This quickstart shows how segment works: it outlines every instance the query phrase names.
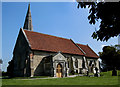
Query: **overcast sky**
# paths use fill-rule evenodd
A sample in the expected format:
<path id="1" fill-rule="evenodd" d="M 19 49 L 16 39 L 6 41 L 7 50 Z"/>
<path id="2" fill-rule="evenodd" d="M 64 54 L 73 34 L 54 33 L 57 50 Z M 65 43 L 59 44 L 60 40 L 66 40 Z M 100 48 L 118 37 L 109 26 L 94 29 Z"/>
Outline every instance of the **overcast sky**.
<path id="1" fill-rule="evenodd" d="M 88 20 L 87 17 L 89 15 L 88 13 L 88 9 L 77 9 L 77 3 L 75 2 L 32 2 L 30 3 L 31 5 L 32 20 L 33 26 L 33 31 L 42 33 L 56 36 L 65 38 L 72 39 L 74 42 L 87 45 L 87 44 L 97 53 L 101 51 L 102 51 L 102 47 L 106 45 L 114 45 L 118 43 L 118 39 L 116 38 L 112 38 L 107 42 L 101 42 L 93 39 L 91 36 L 94 31 L 99 28 L 99 22 L 95 25 L 90 25 Z M 8 61 L 10 61 L 11 60 L 13 55 L 13 51 L 18 34 L 21 27 L 23 27 L 26 14 L 28 6 L 28 2 L 3 2 L 2 5 L 2 58 L 4 63 L 3 64 L 3 69 L 5 72 L 8 65 Z"/>

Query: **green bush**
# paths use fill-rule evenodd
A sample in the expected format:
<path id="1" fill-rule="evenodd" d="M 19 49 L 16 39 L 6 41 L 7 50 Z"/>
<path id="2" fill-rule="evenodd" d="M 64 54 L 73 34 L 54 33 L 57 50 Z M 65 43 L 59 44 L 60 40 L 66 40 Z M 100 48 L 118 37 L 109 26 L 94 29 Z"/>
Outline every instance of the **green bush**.
<path id="1" fill-rule="evenodd" d="M 7 76 L 7 72 L 2 71 L 2 76 Z"/>
<path id="2" fill-rule="evenodd" d="M 112 71 L 108 71 L 106 72 L 102 72 L 101 71 L 100 76 L 112 76 Z M 118 71 L 117 72 L 118 74 Z"/>

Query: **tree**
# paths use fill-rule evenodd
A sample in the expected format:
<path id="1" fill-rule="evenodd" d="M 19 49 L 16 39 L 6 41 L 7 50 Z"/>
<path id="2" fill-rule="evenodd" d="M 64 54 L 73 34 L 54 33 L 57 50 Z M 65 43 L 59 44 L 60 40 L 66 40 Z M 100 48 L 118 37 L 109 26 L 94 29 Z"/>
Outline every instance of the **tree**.
<path id="1" fill-rule="evenodd" d="M 0 64 L 4 63 L 3 62 L 1 58 L 0 60 Z"/>
<path id="2" fill-rule="evenodd" d="M 101 61 L 102 59 L 102 64 L 104 69 L 111 70 L 120 69 L 120 51 L 115 49 L 115 47 L 111 46 L 104 46 L 103 48 L 103 52 L 101 52 L 99 53 L 100 57 Z"/>
<path id="3" fill-rule="evenodd" d="M 13 74 L 14 64 L 13 60 L 12 60 L 8 62 L 9 64 L 7 68 L 7 75 L 11 77 L 13 77 Z"/>
<path id="4" fill-rule="evenodd" d="M 93 39 L 96 39 L 102 41 L 108 41 L 108 39 L 110 39 L 112 37 L 118 36 L 120 33 L 120 9 L 119 11 L 120 6 L 120 2 L 78 2 L 78 8 L 89 8 L 89 14 L 88 19 L 90 24 L 95 24 L 99 19 L 101 20 L 100 25 L 98 30 L 95 30 L 92 35 Z"/>

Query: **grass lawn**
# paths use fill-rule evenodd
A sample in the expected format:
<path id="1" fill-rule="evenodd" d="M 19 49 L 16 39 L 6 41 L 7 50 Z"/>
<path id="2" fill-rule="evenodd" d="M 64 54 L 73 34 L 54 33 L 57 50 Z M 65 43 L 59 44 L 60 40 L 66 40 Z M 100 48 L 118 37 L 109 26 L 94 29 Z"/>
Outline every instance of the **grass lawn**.
<path id="1" fill-rule="evenodd" d="M 86 77 L 88 76 L 81 77 L 77 76 L 79 77 L 65 78 L 61 78 L 47 79 L 3 79 L 2 81 L 2 85 L 118 85 L 118 76 L 111 76 L 111 72 L 105 72 L 107 73 L 102 73 L 102 76 L 100 77 Z"/>

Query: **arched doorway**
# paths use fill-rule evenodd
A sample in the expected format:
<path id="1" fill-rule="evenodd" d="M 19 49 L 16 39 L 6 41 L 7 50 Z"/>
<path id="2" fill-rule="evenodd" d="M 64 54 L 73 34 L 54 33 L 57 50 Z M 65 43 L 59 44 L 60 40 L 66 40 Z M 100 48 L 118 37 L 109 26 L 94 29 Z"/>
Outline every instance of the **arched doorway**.
<path id="1" fill-rule="evenodd" d="M 56 77 L 62 77 L 62 65 L 59 63 L 56 68 Z"/>

